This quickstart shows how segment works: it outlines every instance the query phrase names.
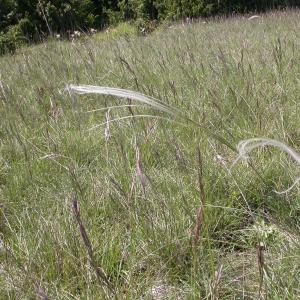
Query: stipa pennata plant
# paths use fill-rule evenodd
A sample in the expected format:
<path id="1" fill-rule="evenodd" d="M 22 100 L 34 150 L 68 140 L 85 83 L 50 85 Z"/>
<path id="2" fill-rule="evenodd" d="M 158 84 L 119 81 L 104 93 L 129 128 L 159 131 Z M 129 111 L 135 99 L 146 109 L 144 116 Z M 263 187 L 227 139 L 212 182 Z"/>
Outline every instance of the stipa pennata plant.
<path id="1" fill-rule="evenodd" d="M 115 96 L 120 98 L 134 100 L 140 103 L 140 106 L 149 107 L 155 110 L 156 114 L 152 115 L 148 114 L 141 114 L 131 115 L 109 120 L 110 123 L 117 121 L 134 118 L 156 118 L 166 120 L 172 122 L 178 123 L 184 126 L 195 126 L 199 128 L 208 135 L 214 138 L 220 142 L 224 144 L 230 148 L 234 151 L 236 151 L 234 147 L 222 136 L 214 132 L 210 129 L 200 124 L 189 118 L 185 115 L 178 109 L 171 106 L 159 100 L 152 97 L 147 96 L 141 93 L 129 90 L 117 88 L 99 86 L 83 85 L 67 85 L 66 90 L 71 93 L 82 94 L 98 94 Z M 109 109 L 125 107 L 136 107 L 136 104 L 128 104 L 122 105 L 114 106 L 106 108 L 101 108 L 93 111 L 105 110 Z M 92 130 L 102 126 L 107 125 L 107 121 L 103 123 L 97 124 L 87 130 Z M 159 115 L 161 113 L 167 114 L 165 116 Z"/>
<path id="2" fill-rule="evenodd" d="M 75 85 L 69 84 L 66 88 L 69 92 L 73 92 L 79 94 L 95 94 L 108 95 L 115 96 L 121 98 L 135 100 L 142 104 L 150 107 L 157 111 L 166 113 L 169 115 L 177 116 L 177 117 L 181 115 L 179 110 L 168 105 L 152 97 L 146 96 L 143 94 L 134 91 L 123 89 L 108 87 L 99 86 L 83 85 Z M 129 105 L 113 106 L 110 108 L 131 107 L 135 107 L 135 104 L 127 104 Z M 144 117 L 158 117 L 157 115 L 153 116 L 149 115 L 135 115 L 135 117 L 139 116 Z M 97 128 L 103 124 L 99 124 L 94 127 L 90 129 Z M 133 115 L 128 117 L 134 117 Z"/>
<path id="3" fill-rule="evenodd" d="M 152 115 L 148 114 L 140 114 L 121 117 L 107 121 L 103 123 L 97 124 L 88 130 L 92 130 L 104 125 L 108 126 L 108 123 L 121 120 L 140 117 L 145 118 L 158 118 L 178 123 L 182 125 L 193 125 L 201 128 L 207 134 L 229 147 L 230 149 L 235 150 L 224 138 L 201 125 L 184 115 L 180 110 L 162 102 L 156 99 L 134 91 L 124 89 L 100 86 L 82 85 L 75 85 L 69 84 L 66 88 L 70 93 L 85 94 L 98 94 L 115 96 L 120 98 L 134 100 L 140 103 L 142 105 L 130 104 L 122 105 L 105 108 L 101 108 L 93 111 L 108 110 L 108 109 L 126 107 L 147 106 L 153 108 L 156 112 L 168 114 L 166 117 L 156 114 Z M 273 146 L 278 148 L 282 151 L 287 153 L 290 157 L 294 159 L 296 163 L 300 166 L 300 155 L 292 148 L 276 140 L 265 138 L 251 138 L 239 142 L 236 149 L 239 154 L 233 165 L 238 162 L 241 158 L 246 159 L 250 153 L 255 149 L 266 146 Z M 282 192 L 276 192 L 280 194 L 288 192 L 296 186 L 300 181 L 300 177 L 295 180 L 295 182 L 288 189 Z"/>
<path id="4" fill-rule="evenodd" d="M 234 164 L 239 160 L 242 158 L 247 159 L 250 153 L 251 152 L 256 149 L 262 147 L 267 146 L 271 146 L 275 147 L 288 154 L 296 163 L 296 164 L 300 166 L 300 154 L 297 153 L 294 149 L 279 141 L 271 139 L 265 138 L 253 138 L 249 139 L 243 140 L 238 143 L 237 148 L 239 155 L 235 161 Z M 280 192 L 278 192 L 274 191 L 279 194 L 283 194 L 288 192 L 292 190 L 300 181 L 300 177 L 298 177 L 294 182 L 287 190 Z"/>

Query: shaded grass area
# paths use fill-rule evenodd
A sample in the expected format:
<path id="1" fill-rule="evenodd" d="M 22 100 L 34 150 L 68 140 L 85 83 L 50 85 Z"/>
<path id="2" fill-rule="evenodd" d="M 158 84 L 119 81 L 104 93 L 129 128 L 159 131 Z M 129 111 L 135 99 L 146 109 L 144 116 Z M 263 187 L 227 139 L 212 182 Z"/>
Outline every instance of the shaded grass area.
<path id="1" fill-rule="evenodd" d="M 271 148 L 257 150 L 252 156 L 251 165 L 241 162 L 231 167 L 237 155 L 232 149 L 216 140 L 208 132 L 220 135 L 234 148 L 240 140 L 253 137 L 267 137 L 282 141 L 300 151 L 299 103 L 300 87 L 300 24 L 299 11 L 272 13 L 251 21 L 239 18 L 163 28 L 146 37 L 125 36 L 109 40 L 95 37 L 71 42 L 58 41 L 23 49 L 18 55 L 2 57 L 0 61 L 0 226 L 0 297 L 6 299 L 23 299 L 46 296 L 52 299 L 200 299 L 253 299 L 268 297 L 272 299 L 297 299 L 300 293 L 299 288 L 299 187 L 282 196 L 273 191 L 285 190 L 299 175 L 299 168 L 283 154 Z M 108 86 L 135 90 L 156 98 L 180 110 L 184 115 L 198 123 L 198 127 L 152 118 L 135 118 L 109 122 L 122 117 L 156 113 L 150 108 L 137 107 L 107 108 L 132 103 L 111 96 L 70 94 L 64 87 L 69 83 Z M 196 247 L 191 246 L 191 231 L 194 226 L 199 205 L 198 147 L 201 153 L 203 171 L 201 177 L 205 192 L 204 218 Z M 75 200 L 80 204 L 80 217 L 92 247 L 92 263 L 72 209 Z M 95 266 L 101 268 L 114 290 L 96 276 Z M 99 123 L 108 123 L 94 130 L 87 130 Z M 104 111 L 87 112 L 107 107 Z"/>

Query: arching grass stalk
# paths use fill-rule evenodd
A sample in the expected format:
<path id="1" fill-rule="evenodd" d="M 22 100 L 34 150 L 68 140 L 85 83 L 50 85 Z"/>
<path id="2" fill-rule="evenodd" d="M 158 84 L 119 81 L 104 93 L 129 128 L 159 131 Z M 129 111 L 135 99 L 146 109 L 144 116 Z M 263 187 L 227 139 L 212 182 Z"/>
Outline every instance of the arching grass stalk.
<path id="1" fill-rule="evenodd" d="M 124 117 L 112 120 L 109 122 L 125 119 L 139 117 L 156 117 L 174 122 L 180 123 L 182 125 L 191 125 L 195 126 L 199 128 L 209 136 L 228 146 L 228 147 L 234 151 L 236 150 L 225 138 L 206 127 L 194 121 L 183 114 L 180 110 L 162 102 L 162 101 L 156 99 L 134 91 L 123 89 L 108 87 L 99 86 L 83 85 L 76 85 L 70 84 L 65 88 L 70 92 L 81 94 L 98 94 L 115 96 L 121 98 L 134 100 L 140 102 L 144 106 L 148 106 L 157 111 L 158 112 L 165 113 L 169 116 L 166 118 L 157 115 L 140 115 Z M 95 129 L 105 124 L 106 123 L 101 123 L 103 124 L 98 124 L 89 129 Z M 115 108 L 119 108 L 124 106 L 115 106 Z M 126 105 L 134 107 L 137 105 Z"/>
<path id="2" fill-rule="evenodd" d="M 253 150 L 260 147 L 267 146 L 273 146 L 278 148 L 282 151 L 287 153 L 290 157 L 294 159 L 296 163 L 300 166 L 300 154 L 299 154 L 292 148 L 283 143 L 276 140 L 265 138 L 250 138 L 252 139 L 248 139 L 240 141 L 237 146 L 237 151 L 238 149 L 239 154 L 238 158 L 235 160 L 234 165 L 239 159 L 243 158 L 247 158 L 248 154 Z M 289 192 L 292 188 L 294 188 L 296 184 L 300 182 L 300 177 L 296 179 L 296 180 L 291 187 L 290 187 L 286 190 L 282 192 L 277 192 L 275 193 L 281 194 Z"/>
<path id="3" fill-rule="evenodd" d="M 71 84 L 66 87 L 70 92 L 74 92 L 78 94 L 97 94 L 117 96 L 118 97 L 127 99 L 136 100 L 153 108 L 159 111 L 164 112 L 171 115 L 179 115 L 180 111 L 154 98 L 146 96 L 140 93 L 134 91 L 123 89 L 108 87 L 99 86 L 83 85 L 73 85 Z"/>

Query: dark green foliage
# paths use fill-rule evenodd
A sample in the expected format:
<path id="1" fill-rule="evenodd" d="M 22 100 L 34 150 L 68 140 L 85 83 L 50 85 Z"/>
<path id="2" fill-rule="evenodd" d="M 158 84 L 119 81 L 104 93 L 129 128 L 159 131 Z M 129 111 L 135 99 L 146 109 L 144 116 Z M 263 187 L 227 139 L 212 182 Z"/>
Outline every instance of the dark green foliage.
<path id="1" fill-rule="evenodd" d="M 20 44 L 22 39 L 22 35 L 20 29 L 18 25 L 17 25 L 9 27 L 6 33 L 2 32 L 0 34 L 0 53 L 1 55 L 7 53 L 14 53 L 16 49 L 19 45 Z"/>
<path id="2" fill-rule="evenodd" d="M 13 24 L 15 24 L 16 20 L 16 2 L 12 0 L 0 0 L 0 31 L 7 29 L 7 27 Z"/>
<path id="3" fill-rule="evenodd" d="M 79 29 L 85 29 L 94 25 L 95 21 L 94 11 L 95 7 L 91 0 L 78 0 L 60 1 L 50 0 L 52 1 L 42 0 L 37 1 L 35 0 L 25 0 L 17 1 L 17 10 L 18 16 L 26 17 L 38 31 L 44 34 L 48 33 Z"/>
<path id="4" fill-rule="evenodd" d="M 77 30 L 85 31 L 92 27 L 101 29 L 109 25 L 115 25 L 119 22 L 133 20 L 139 28 L 140 26 L 148 32 L 152 30 L 146 28 L 153 28 L 153 20 L 157 21 L 166 20 L 174 20 L 187 17 L 192 18 L 202 16 L 206 17 L 218 14 L 222 14 L 243 13 L 253 11 L 264 11 L 274 8 L 282 8 L 290 6 L 300 6 L 299 0 L 195 0 L 193 1 L 185 0 L 72 0 L 64 1 L 52 0 L 0 0 L 0 53 L 13 52 L 20 41 L 39 41 L 51 34 L 58 33 L 65 33 Z"/>

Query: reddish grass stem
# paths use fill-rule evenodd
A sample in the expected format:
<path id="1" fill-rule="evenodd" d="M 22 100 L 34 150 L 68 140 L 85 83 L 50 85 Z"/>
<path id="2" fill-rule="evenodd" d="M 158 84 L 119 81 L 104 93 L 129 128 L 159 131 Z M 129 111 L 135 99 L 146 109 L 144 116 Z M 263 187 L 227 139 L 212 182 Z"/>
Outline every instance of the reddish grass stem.
<path id="1" fill-rule="evenodd" d="M 264 243 L 260 242 L 259 242 L 257 246 L 257 257 L 259 273 L 259 297 L 260 299 L 264 299 L 263 292 L 263 286 L 265 267 L 265 247 Z"/>
<path id="2" fill-rule="evenodd" d="M 38 300 L 49 300 L 49 298 L 45 292 L 40 285 L 36 284 L 35 286 L 35 290 L 36 296 Z"/>
<path id="3" fill-rule="evenodd" d="M 200 147 L 198 147 L 198 181 L 199 197 L 200 201 L 199 206 L 197 212 L 195 224 L 192 230 L 191 239 L 192 244 L 193 248 L 196 247 L 197 243 L 198 243 L 202 227 L 203 227 L 204 223 L 204 211 L 205 195 L 203 179 L 203 169 L 202 158 L 201 154 Z"/>
<path id="4" fill-rule="evenodd" d="M 80 212 L 80 208 L 79 204 L 77 200 L 73 200 L 73 213 L 76 220 L 78 224 L 80 233 L 81 236 L 88 253 L 88 256 L 90 264 L 95 271 L 97 279 L 98 280 L 100 284 L 104 284 L 114 295 L 115 293 L 115 289 L 111 282 L 108 278 L 103 269 L 98 266 L 97 265 L 95 261 L 94 256 L 93 248 L 85 228 L 81 219 Z"/>

